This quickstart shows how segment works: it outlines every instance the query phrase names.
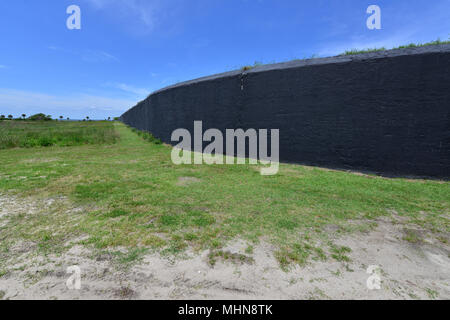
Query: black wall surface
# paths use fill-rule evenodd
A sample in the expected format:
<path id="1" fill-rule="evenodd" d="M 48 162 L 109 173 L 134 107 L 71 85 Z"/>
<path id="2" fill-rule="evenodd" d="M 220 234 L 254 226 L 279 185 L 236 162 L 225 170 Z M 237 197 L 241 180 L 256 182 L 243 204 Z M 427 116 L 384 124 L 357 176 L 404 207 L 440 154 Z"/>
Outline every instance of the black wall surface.
<path id="1" fill-rule="evenodd" d="M 242 128 L 280 129 L 280 161 L 335 168 L 365 171 L 391 176 L 410 176 L 449 179 L 450 175 L 450 44 L 425 47 L 404 49 L 356 55 L 298 61 L 257 67 L 246 71 L 235 71 L 181 83 L 156 92 L 121 116 L 123 123 L 149 132 L 170 144 L 171 134 L 176 128 L 186 128 L 193 134 L 193 121 L 203 120 L 203 129 L 216 128 L 221 130 Z"/>

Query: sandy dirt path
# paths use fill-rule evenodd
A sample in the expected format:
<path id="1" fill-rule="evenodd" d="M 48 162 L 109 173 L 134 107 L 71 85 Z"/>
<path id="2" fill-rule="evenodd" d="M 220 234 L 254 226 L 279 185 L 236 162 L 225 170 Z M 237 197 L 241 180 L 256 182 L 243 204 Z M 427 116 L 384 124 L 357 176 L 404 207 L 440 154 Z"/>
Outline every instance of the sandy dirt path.
<path id="1" fill-rule="evenodd" d="M 0 298 L 5 299 L 450 299 L 450 247 L 429 237 L 419 243 L 411 243 L 404 240 L 404 226 L 381 218 L 376 229 L 368 233 L 358 233 L 335 239 L 336 244 L 350 246 L 349 262 L 340 262 L 329 259 L 323 262 L 313 262 L 303 267 L 296 267 L 286 272 L 281 270 L 273 254 L 276 249 L 264 242 L 256 246 L 252 254 L 253 262 L 234 262 L 218 260 L 213 267 L 208 262 L 208 250 L 200 253 L 186 252 L 182 257 L 170 258 L 156 253 L 146 254 L 140 262 L 128 268 L 117 268 L 110 254 L 99 255 L 80 245 L 75 245 L 63 255 L 38 255 L 34 244 L 23 242 L 15 244 L 7 253 L 3 252 L 1 258 L 10 261 L 6 272 L 0 274 Z M 25 210 L 32 212 L 37 209 L 32 203 L 17 205 L 19 201 L 11 197 L 1 196 L 0 201 L 0 226 L 6 226 L 8 215 Z M 70 276 L 67 272 L 67 268 L 74 265 L 79 267 L 81 272 L 81 288 L 70 290 L 66 283 Z M 223 250 L 244 255 L 247 244 L 242 241 L 235 241 Z M 379 278 L 381 289 L 376 289 Z"/>

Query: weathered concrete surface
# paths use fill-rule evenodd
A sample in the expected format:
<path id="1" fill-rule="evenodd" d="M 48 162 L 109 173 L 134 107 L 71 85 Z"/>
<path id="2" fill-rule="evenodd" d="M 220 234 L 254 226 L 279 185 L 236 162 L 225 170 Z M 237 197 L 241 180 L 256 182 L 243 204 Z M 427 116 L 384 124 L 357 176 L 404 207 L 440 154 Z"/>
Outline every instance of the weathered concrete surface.
<path id="1" fill-rule="evenodd" d="M 385 175 L 427 177 L 446 179 L 450 178 L 450 44 L 425 47 L 402 49 L 356 55 L 298 61 L 262 66 L 245 71 L 234 71 L 185 82 L 159 90 L 121 116 L 122 121 L 136 128 L 149 131 L 169 144 L 171 133 L 178 128 L 185 128 L 193 132 L 193 121 L 202 119 L 204 129 L 249 128 L 280 129 L 280 161 L 380 173 Z"/>

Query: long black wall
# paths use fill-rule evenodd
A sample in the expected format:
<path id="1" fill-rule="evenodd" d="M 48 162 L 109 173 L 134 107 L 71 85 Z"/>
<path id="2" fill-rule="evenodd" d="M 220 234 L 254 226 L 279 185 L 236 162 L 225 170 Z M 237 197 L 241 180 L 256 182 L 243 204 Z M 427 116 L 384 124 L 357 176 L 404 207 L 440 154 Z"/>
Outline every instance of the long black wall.
<path id="1" fill-rule="evenodd" d="M 185 128 L 193 132 L 193 121 L 202 119 L 204 130 L 211 128 L 225 129 L 250 128 L 280 129 L 280 161 L 336 168 L 366 171 L 392 176 L 409 176 L 448 179 L 450 175 L 450 44 L 354 55 L 291 62 L 257 67 L 246 71 L 234 71 L 182 83 L 157 91 L 121 116 L 122 122 L 139 129 L 149 131 L 169 144 L 172 132 L 178 128 Z"/>

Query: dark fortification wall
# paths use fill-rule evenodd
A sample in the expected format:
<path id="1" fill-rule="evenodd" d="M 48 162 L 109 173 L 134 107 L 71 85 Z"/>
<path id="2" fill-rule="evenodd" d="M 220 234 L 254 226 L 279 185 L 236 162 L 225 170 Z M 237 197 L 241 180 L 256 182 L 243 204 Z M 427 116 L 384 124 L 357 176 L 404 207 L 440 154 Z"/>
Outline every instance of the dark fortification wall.
<path id="1" fill-rule="evenodd" d="M 248 71 L 239 70 L 185 82 L 157 91 L 122 115 L 122 122 L 139 129 L 148 131 L 165 142 L 170 143 L 171 133 L 178 128 L 185 128 L 193 132 L 193 121 L 202 119 L 204 130 L 211 128 L 221 129 L 254 128 L 280 129 L 280 161 L 335 168 L 365 171 L 391 176 L 409 176 L 448 179 L 450 175 L 450 44 L 353 55 L 291 62 L 256 67 Z"/>

